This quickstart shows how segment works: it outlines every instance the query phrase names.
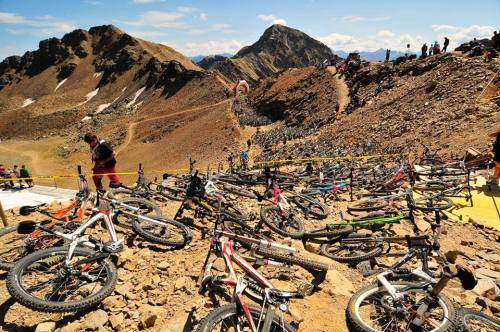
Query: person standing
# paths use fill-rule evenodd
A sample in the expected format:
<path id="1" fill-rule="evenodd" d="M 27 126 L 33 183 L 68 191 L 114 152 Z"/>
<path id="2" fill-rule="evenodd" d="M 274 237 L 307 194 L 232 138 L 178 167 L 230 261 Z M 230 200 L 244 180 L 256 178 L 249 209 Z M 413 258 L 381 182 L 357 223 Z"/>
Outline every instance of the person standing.
<path id="1" fill-rule="evenodd" d="M 92 178 L 96 187 L 96 189 L 101 190 L 103 189 L 102 180 L 102 176 L 98 174 L 107 174 L 107 175 L 111 182 L 119 183 L 121 180 L 118 175 L 114 174 L 116 171 L 116 163 L 117 163 L 113 149 L 111 145 L 103 139 L 99 140 L 96 134 L 91 133 L 87 133 L 84 137 L 84 141 L 90 146 L 92 157 L 92 161 L 94 164 L 93 170 L 93 174 L 94 174 Z"/>
<path id="2" fill-rule="evenodd" d="M 442 52 L 446 52 L 447 50 L 448 45 L 449 47 L 449 42 L 450 42 L 448 38 L 446 37 L 445 36 L 444 41 Z"/>
<path id="3" fill-rule="evenodd" d="M 432 56 L 433 52 L 433 44 L 431 43 L 429 48 L 428 51 L 428 55 L 429 57 Z"/>
<path id="4" fill-rule="evenodd" d="M 25 165 L 22 165 L 20 171 L 20 178 L 24 180 L 28 186 L 28 187 L 32 187 L 34 186 L 33 181 L 34 180 L 30 179 L 29 180 L 30 176 L 29 172 Z"/>
<path id="5" fill-rule="evenodd" d="M 390 49 L 386 49 L 385 62 L 388 62 L 390 58 L 391 49 L 390 51 Z"/>
<path id="6" fill-rule="evenodd" d="M 421 49 L 422 54 L 421 55 L 421 59 L 425 59 L 427 57 L 427 53 L 428 47 L 426 43 L 424 43 Z"/>
<path id="7" fill-rule="evenodd" d="M 18 167 L 18 165 L 14 165 L 13 168 L 12 172 L 13 176 L 14 177 L 19 180 L 19 185 L 21 189 L 25 187 L 23 186 L 22 182 L 21 177 Z"/>

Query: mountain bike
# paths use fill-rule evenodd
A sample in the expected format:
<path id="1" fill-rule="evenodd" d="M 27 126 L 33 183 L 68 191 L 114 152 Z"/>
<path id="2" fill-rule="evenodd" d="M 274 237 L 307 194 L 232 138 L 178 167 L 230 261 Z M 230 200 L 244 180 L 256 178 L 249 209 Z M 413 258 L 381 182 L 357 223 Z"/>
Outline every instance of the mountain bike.
<path id="1" fill-rule="evenodd" d="M 302 298 L 311 292 L 311 285 L 305 285 L 296 292 L 287 292 L 276 289 L 273 285 L 234 249 L 232 241 L 227 237 L 232 235 L 221 231 L 215 231 L 213 240 L 202 269 L 204 276 L 201 280 L 199 293 L 204 294 L 208 291 L 220 290 L 222 285 L 234 287 L 232 303 L 221 306 L 209 314 L 200 322 L 197 331 L 202 332 L 227 330 L 260 332 L 269 331 L 296 331 L 293 327 L 283 319 L 283 314 L 288 311 L 288 303 L 290 299 Z M 228 274 L 227 276 L 215 276 L 211 274 L 212 264 L 208 262 L 213 251 L 224 258 Z M 248 306 L 243 295 L 247 295 L 260 301 L 262 307 Z M 295 249 L 269 243 L 268 249 L 290 250 Z M 238 266 L 244 273 L 245 277 L 238 277 L 234 265 Z M 281 266 L 280 262 L 268 261 L 268 264 Z M 276 314 L 277 309 L 281 311 L 281 315 Z"/>
<path id="2" fill-rule="evenodd" d="M 61 238 L 36 230 L 27 235 L 17 233 L 17 226 L 10 226 L 0 229 L 0 241 L 3 245 L 0 249 L 0 269 L 5 270 L 9 270 L 17 260 L 32 252 L 51 247 L 62 245 L 63 242 Z M 90 193 L 87 182 L 81 171 L 81 167 L 78 165 L 78 184 L 79 190 L 69 205 L 63 207 L 55 210 L 49 210 L 47 203 L 34 206 L 21 206 L 20 211 L 21 216 L 27 216 L 34 212 L 37 212 L 50 218 L 51 222 L 47 223 L 45 227 L 55 227 L 61 231 L 68 231 L 75 230 L 79 225 L 83 218 L 90 201 L 89 197 Z"/>
<path id="3" fill-rule="evenodd" d="M 465 290 L 472 290 L 477 283 L 471 271 L 459 265 L 446 264 L 443 268 L 443 272 L 438 279 L 433 278 L 419 268 L 409 270 L 409 273 L 415 276 L 415 278 L 424 281 L 410 283 L 394 279 L 394 272 L 390 270 L 377 275 L 377 283 L 363 288 L 351 297 L 346 312 L 348 323 L 353 331 L 373 332 L 384 331 L 405 331 L 410 332 L 423 331 L 442 332 L 451 330 L 453 326 L 456 312 L 453 302 L 441 293 L 451 279 L 458 278 Z"/>

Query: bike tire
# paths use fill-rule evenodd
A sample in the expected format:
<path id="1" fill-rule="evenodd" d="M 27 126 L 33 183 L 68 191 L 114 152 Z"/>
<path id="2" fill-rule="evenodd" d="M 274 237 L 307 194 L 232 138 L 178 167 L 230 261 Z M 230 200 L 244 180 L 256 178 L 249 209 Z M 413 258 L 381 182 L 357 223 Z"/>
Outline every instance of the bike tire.
<path id="1" fill-rule="evenodd" d="M 216 324 L 227 319 L 234 316 L 237 321 L 238 315 L 241 314 L 235 303 L 232 303 L 221 306 L 214 310 L 205 317 L 201 321 L 196 331 L 199 332 L 210 332 L 214 330 Z M 271 331 L 296 332 L 295 328 L 292 327 L 288 322 L 280 320 L 278 316 L 274 316 L 272 322 Z M 248 306 L 248 309 L 256 325 L 259 319 L 261 313 L 261 309 L 253 306 Z M 243 320 L 247 319 L 243 317 Z"/>
<path id="2" fill-rule="evenodd" d="M 228 192 L 241 196 L 253 199 L 256 199 L 257 197 L 254 192 L 245 189 L 238 186 L 227 183 L 224 183 L 223 185 L 223 189 Z"/>
<path id="3" fill-rule="evenodd" d="M 269 205 L 261 208 L 260 213 L 260 217 L 263 222 L 272 230 L 278 234 L 286 237 L 290 237 L 294 239 L 301 239 L 305 232 L 304 227 L 302 223 L 298 218 L 294 217 L 292 221 L 294 228 L 297 230 L 292 232 L 285 230 L 281 228 L 274 222 L 273 222 L 269 216 L 272 213 L 277 217 L 281 219 L 279 208 L 273 205 Z"/>
<path id="4" fill-rule="evenodd" d="M 344 236 L 350 234 L 354 232 L 353 226 L 348 224 L 339 224 L 332 227 L 326 228 L 310 231 L 305 233 L 304 236 L 305 239 L 329 238 L 335 238 L 340 236 Z"/>
<path id="5" fill-rule="evenodd" d="M 312 260 L 294 256 L 293 255 L 280 253 L 276 251 L 262 248 L 256 248 L 255 253 L 264 257 L 269 258 L 276 261 L 293 265 L 297 265 L 302 267 L 308 270 L 321 271 L 326 271 L 330 268 L 327 264 L 320 262 Z"/>
<path id="6" fill-rule="evenodd" d="M 389 204 L 386 200 L 378 199 L 370 199 L 368 200 L 360 200 L 351 204 L 347 206 L 347 210 L 349 211 L 356 212 L 360 212 L 375 211 L 380 210 L 384 208 Z"/>
<path id="7" fill-rule="evenodd" d="M 132 223 L 132 227 L 135 232 L 142 237 L 151 242 L 169 246 L 176 248 L 182 248 L 192 240 L 192 235 L 189 229 L 183 224 L 176 221 L 163 218 L 156 218 L 160 221 L 168 225 L 170 229 L 168 230 L 161 226 L 135 217 Z M 172 236 L 172 232 L 178 235 L 176 240 Z M 158 230 L 160 234 L 153 232 L 152 229 Z"/>
<path id="8" fill-rule="evenodd" d="M 422 197 L 422 198 L 415 200 L 413 204 L 412 202 L 412 207 L 418 210 L 428 212 L 438 211 L 442 211 L 446 210 L 450 208 L 454 205 L 453 201 L 449 198 L 445 197 L 439 197 L 438 199 L 434 199 L 430 200 L 428 198 Z M 422 202 L 426 202 L 427 200 L 427 204 L 423 205 L 425 204 Z"/>
<path id="9" fill-rule="evenodd" d="M 347 321 L 350 331 L 359 332 L 378 332 L 383 330 L 373 328 L 366 324 L 360 314 L 359 307 L 364 299 L 378 292 L 384 292 L 385 288 L 383 286 L 376 284 L 372 284 L 357 291 L 350 299 L 346 311 Z M 443 321 L 444 323 L 437 328 L 432 330 L 432 332 L 439 332 L 452 331 L 453 327 L 453 322 L 456 318 L 456 314 L 454 306 L 450 299 L 442 294 L 438 295 L 439 301 L 439 305 L 443 306 L 446 317 Z M 390 283 L 397 288 L 402 288 L 408 286 L 410 283 L 402 281 L 394 281 Z M 429 331 L 426 328 L 425 331 Z"/>
<path id="10" fill-rule="evenodd" d="M 139 206 L 148 210 L 148 215 L 160 218 L 162 215 L 161 209 L 159 208 L 157 204 L 149 200 L 143 199 L 145 198 L 133 197 L 128 197 L 117 200 L 121 203 L 134 206 L 136 207 Z M 120 210 L 120 206 L 118 206 L 117 209 Z M 129 211 L 125 208 L 122 208 L 127 211 Z"/>
<path id="11" fill-rule="evenodd" d="M 185 197 L 186 193 L 186 189 L 180 188 L 181 187 L 169 186 L 162 186 L 157 189 L 158 193 L 172 200 L 179 201 L 183 201 Z"/>
<path id="12" fill-rule="evenodd" d="M 328 241 L 322 244 L 320 248 L 320 252 L 321 254 L 334 260 L 341 263 L 355 264 L 360 262 L 365 261 L 378 256 L 383 252 L 383 244 L 378 244 L 360 249 L 360 253 L 354 254 L 344 255 L 340 255 L 336 253 L 333 253 L 333 251 L 340 251 L 340 249 L 349 249 L 342 245 L 342 239 L 336 242 Z M 363 238 L 357 234 L 353 233 L 348 237 L 360 237 L 360 244 Z"/>
<path id="13" fill-rule="evenodd" d="M 24 306 L 35 311 L 50 312 L 71 312 L 83 310 L 91 308 L 97 305 L 104 299 L 112 293 L 117 281 L 117 270 L 113 263 L 107 258 L 103 258 L 103 262 L 106 270 L 107 279 L 103 287 L 96 293 L 86 298 L 72 302 L 67 303 L 40 299 L 28 293 L 21 283 L 22 277 L 24 272 L 29 270 L 31 265 L 45 260 L 40 266 L 63 261 L 68 251 L 68 247 L 54 247 L 29 254 L 20 260 L 13 266 L 8 275 L 6 283 L 8 292 L 17 301 Z M 88 256 L 93 254 L 92 251 L 79 248 L 74 249 L 74 256 Z M 58 253 L 62 256 L 61 260 L 57 260 Z"/>
<path id="14" fill-rule="evenodd" d="M 457 324 L 459 325 L 456 332 L 468 332 L 491 331 L 500 331 L 500 319 L 493 317 L 487 315 L 481 312 L 474 310 L 466 308 L 460 308 L 457 313 Z M 481 324 L 480 329 L 474 328 L 477 323 L 472 323 L 473 319 L 474 320 L 480 321 Z"/>
<path id="15" fill-rule="evenodd" d="M 319 201 L 312 197 L 306 195 L 296 194 L 291 199 L 296 205 L 308 215 L 312 215 L 318 219 L 325 219 L 328 217 L 329 211 L 328 207 L 324 204 L 320 203 Z"/>

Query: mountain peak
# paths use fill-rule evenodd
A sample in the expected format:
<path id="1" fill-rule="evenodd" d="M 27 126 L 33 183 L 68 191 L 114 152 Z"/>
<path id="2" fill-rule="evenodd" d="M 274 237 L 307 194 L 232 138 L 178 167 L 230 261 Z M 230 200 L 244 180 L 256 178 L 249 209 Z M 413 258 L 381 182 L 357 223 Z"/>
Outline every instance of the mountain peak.
<path id="1" fill-rule="evenodd" d="M 109 25 L 104 25 L 92 27 L 88 30 L 91 35 L 121 35 L 125 33 L 122 30 L 111 24 Z"/>

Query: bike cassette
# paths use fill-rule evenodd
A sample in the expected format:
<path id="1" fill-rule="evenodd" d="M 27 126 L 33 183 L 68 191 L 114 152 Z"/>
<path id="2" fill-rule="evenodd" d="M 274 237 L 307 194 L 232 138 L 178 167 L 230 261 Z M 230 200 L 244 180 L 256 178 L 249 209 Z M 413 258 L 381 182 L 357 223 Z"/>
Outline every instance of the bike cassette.
<path id="1" fill-rule="evenodd" d="M 122 251 L 124 247 L 122 242 L 116 242 L 110 241 L 103 244 L 103 248 L 106 252 L 113 253 L 117 253 Z"/>

